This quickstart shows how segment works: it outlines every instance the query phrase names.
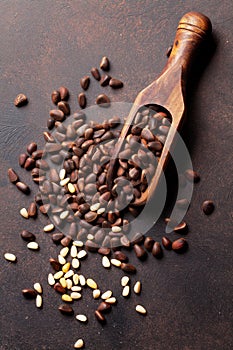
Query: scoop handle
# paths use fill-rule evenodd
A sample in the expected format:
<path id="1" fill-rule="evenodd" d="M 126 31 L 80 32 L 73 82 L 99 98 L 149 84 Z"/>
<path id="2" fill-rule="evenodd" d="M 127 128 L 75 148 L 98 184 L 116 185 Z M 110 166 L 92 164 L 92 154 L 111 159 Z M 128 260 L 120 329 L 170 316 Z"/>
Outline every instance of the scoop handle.
<path id="1" fill-rule="evenodd" d="M 178 25 L 176 35 L 171 53 L 168 60 L 166 68 L 179 62 L 182 66 L 184 73 L 188 71 L 201 43 L 207 39 L 208 39 L 211 34 L 212 30 L 212 26 L 211 22 L 208 17 L 200 13 L 196 12 L 189 12 L 184 15 L 181 19 Z"/>

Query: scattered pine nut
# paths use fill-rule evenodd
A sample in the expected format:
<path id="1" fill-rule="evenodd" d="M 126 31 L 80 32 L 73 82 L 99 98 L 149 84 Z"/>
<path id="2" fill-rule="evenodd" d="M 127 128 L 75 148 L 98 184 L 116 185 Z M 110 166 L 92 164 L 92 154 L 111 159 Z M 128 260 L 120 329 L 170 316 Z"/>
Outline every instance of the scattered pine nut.
<path id="1" fill-rule="evenodd" d="M 67 210 L 65 211 L 63 211 L 60 215 L 60 219 L 62 220 L 66 219 L 69 215 L 69 211 Z"/>
<path id="2" fill-rule="evenodd" d="M 122 294 L 123 297 L 128 297 L 130 292 L 130 288 L 127 284 L 123 289 Z"/>
<path id="3" fill-rule="evenodd" d="M 116 299 L 115 297 L 111 297 L 111 298 L 105 300 L 105 302 L 111 304 L 115 304 L 117 300 Z"/>
<path id="4" fill-rule="evenodd" d="M 72 299 L 79 299 L 83 296 L 79 293 L 77 292 L 72 292 L 70 296 L 71 296 Z"/>
<path id="5" fill-rule="evenodd" d="M 97 284 L 93 279 L 89 278 L 86 280 L 86 283 L 89 287 L 93 289 L 97 289 L 98 288 Z"/>
<path id="6" fill-rule="evenodd" d="M 94 299 L 98 299 L 100 297 L 101 291 L 99 289 L 95 289 L 94 291 L 93 289 L 93 297 Z"/>
<path id="7" fill-rule="evenodd" d="M 27 244 L 27 248 L 31 250 L 38 250 L 39 248 L 39 246 L 37 242 L 30 242 Z"/>
<path id="8" fill-rule="evenodd" d="M 101 298 L 104 300 L 111 298 L 112 294 L 112 292 L 113 291 L 109 290 L 105 292 L 101 295 Z"/>
<path id="9" fill-rule="evenodd" d="M 144 314 L 144 316 L 147 312 L 145 308 L 141 305 L 137 305 L 136 307 L 136 311 L 141 314 Z"/>
<path id="10" fill-rule="evenodd" d="M 67 294 L 63 294 L 62 296 L 62 300 L 66 302 L 71 302 L 74 300 L 71 298 L 72 297 Z"/>
<path id="11" fill-rule="evenodd" d="M 71 289 L 72 291 L 77 292 L 81 291 L 83 289 L 79 286 L 73 286 Z"/>
<path id="12" fill-rule="evenodd" d="M 66 264 L 66 260 L 62 255 L 58 255 L 58 260 L 61 265 L 65 265 Z"/>
<path id="13" fill-rule="evenodd" d="M 85 286 L 86 284 L 86 280 L 84 276 L 83 275 L 79 275 L 79 282 L 81 286 Z"/>
<path id="14" fill-rule="evenodd" d="M 37 283 L 34 284 L 34 288 L 39 294 L 43 294 L 41 293 L 43 292 L 41 284 L 37 282 Z"/>
<path id="15" fill-rule="evenodd" d="M 50 232 L 54 229 L 54 225 L 51 223 L 47 225 L 46 225 L 43 230 L 45 231 L 43 232 Z"/>
<path id="16" fill-rule="evenodd" d="M 68 191 L 72 194 L 76 192 L 76 188 L 75 187 L 72 183 L 68 183 Z"/>
<path id="17" fill-rule="evenodd" d="M 53 276 L 55 280 L 57 279 L 61 279 L 59 278 L 63 277 L 64 274 L 63 271 L 60 271 L 56 272 Z"/>
<path id="18" fill-rule="evenodd" d="M 66 170 L 65 169 L 61 169 L 59 173 L 59 176 L 60 180 L 64 180 L 66 174 Z"/>
<path id="19" fill-rule="evenodd" d="M 123 276 L 121 279 L 121 286 L 125 287 L 129 282 L 129 277 L 127 276 Z"/>
<path id="20" fill-rule="evenodd" d="M 39 293 L 36 297 L 36 306 L 37 308 L 41 308 L 43 303 L 43 300 L 41 295 Z"/>
<path id="21" fill-rule="evenodd" d="M 49 273 L 48 278 L 48 284 L 52 286 L 55 284 L 55 280 L 54 277 L 52 273 Z"/>
<path id="22" fill-rule="evenodd" d="M 75 285 L 78 285 L 79 281 L 79 275 L 78 274 L 74 274 L 73 277 L 73 281 Z"/>
<path id="23" fill-rule="evenodd" d="M 74 245 L 72 245 L 70 252 L 70 254 L 72 258 L 76 258 L 77 256 L 77 247 Z"/>
<path id="24" fill-rule="evenodd" d="M 70 179 L 69 177 L 67 178 L 66 178 L 60 181 L 60 185 L 63 186 L 67 185 L 69 183 Z"/>
<path id="25" fill-rule="evenodd" d="M 78 252 L 77 257 L 78 259 L 82 259 L 82 258 L 86 257 L 87 253 L 85 250 L 82 250 Z"/>
<path id="26" fill-rule="evenodd" d="M 73 241 L 73 245 L 75 245 L 77 247 L 83 247 L 84 243 L 81 241 L 75 240 L 77 241 Z"/>
<path id="27" fill-rule="evenodd" d="M 70 279 L 66 279 L 66 288 L 69 290 L 72 288 L 73 284 L 72 280 Z"/>
<path id="28" fill-rule="evenodd" d="M 67 247 L 65 247 L 61 249 L 60 254 L 64 259 L 67 255 L 69 251 L 69 248 Z"/>
<path id="29" fill-rule="evenodd" d="M 100 203 L 96 203 L 90 206 L 90 211 L 97 211 L 100 207 Z"/>
<path id="30" fill-rule="evenodd" d="M 67 279 L 73 276 L 74 275 L 74 271 L 73 270 L 69 270 L 64 276 L 65 279 Z"/>
<path id="31" fill-rule="evenodd" d="M 97 214 L 100 215 L 104 213 L 106 209 L 103 207 L 101 209 L 100 207 L 97 211 Z"/>
<path id="32" fill-rule="evenodd" d="M 66 288 L 67 286 L 67 282 L 65 278 L 63 276 L 62 279 L 61 277 L 59 281 L 63 288 Z"/>
<path id="33" fill-rule="evenodd" d="M 80 263 L 78 259 L 77 258 L 73 258 L 72 261 L 72 267 L 76 269 L 78 269 L 80 265 Z"/>
<path id="34" fill-rule="evenodd" d="M 83 322 L 87 322 L 87 316 L 80 314 L 76 316 L 76 319 L 79 321 L 85 323 Z"/>
<path id="35" fill-rule="evenodd" d="M 5 253 L 4 256 L 4 258 L 8 261 L 12 262 L 16 262 L 17 259 L 15 255 L 11 253 Z"/>
<path id="36" fill-rule="evenodd" d="M 141 290 L 141 282 L 139 281 L 137 281 L 134 286 L 134 291 L 136 294 L 140 294 Z"/>
<path id="37" fill-rule="evenodd" d="M 65 274 L 66 273 L 69 271 L 71 263 L 70 265 L 70 262 L 68 262 L 66 263 L 62 266 L 62 270 Z"/>
<path id="38" fill-rule="evenodd" d="M 94 239 L 94 235 L 90 234 L 88 234 L 87 237 L 88 240 L 93 240 Z"/>
<path id="39" fill-rule="evenodd" d="M 103 267 L 108 268 L 112 265 L 111 264 L 109 258 L 107 256 L 103 256 L 102 261 L 102 263 Z"/>
<path id="40" fill-rule="evenodd" d="M 112 232 L 117 233 L 121 232 L 121 227 L 119 226 L 112 226 Z"/>
<path id="41" fill-rule="evenodd" d="M 117 259 L 113 259 L 115 258 L 111 259 L 111 264 L 117 267 L 120 267 L 121 265 L 121 261 Z"/>
<path id="42" fill-rule="evenodd" d="M 75 349 L 79 349 L 84 347 L 84 341 L 81 339 L 79 339 L 75 342 L 74 347 Z"/>
<path id="43" fill-rule="evenodd" d="M 30 218 L 29 217 L 29 216 L 28 212 L 26 208 L 22 208 L 20 211 L 21 216 L 25 218 L 26 219 Z"/>

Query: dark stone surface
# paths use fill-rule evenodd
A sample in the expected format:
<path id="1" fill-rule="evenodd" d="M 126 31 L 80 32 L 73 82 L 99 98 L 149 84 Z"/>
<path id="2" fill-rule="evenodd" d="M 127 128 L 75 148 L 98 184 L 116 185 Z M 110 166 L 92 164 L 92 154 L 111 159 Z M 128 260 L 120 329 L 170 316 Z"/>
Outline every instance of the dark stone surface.
<path id="1" fill-rule="evenodd" d="M 72 349 L 77 338 L 84 338 L 87 349 L 129 350 L 133 349 L 162 350 L 227 350 L 233 347 L 232 281 L 233 269 L 232 246 L 233 242 L 232 227 L 232 91 L 233 77 L 232 73 L 233 5 L 232 0 L 215 1 L 200 0 L 174 1 L 73 1 L 1 1 L 1 74 L 0 169 L 1 173 L 0 184 L 0 240 L 1 244 L 0 265 L 0 311 L 0 350 L 53 350 Z M 15 165 L 19 155 L 30 141 L 38 141 L 39 147 L 43 146 L 42 131 L 46 130 L 46 123 L 51 106 L 50 93 L 63 84 L 70 89 L 72 110 L 77 108 L 77 95 L 80 91 L 79 80 L 93 66 L 97 66 L 103 55 L 109 56 L 111 63 L 110 74 L 124 81 L 123 90 L 111 91 L 112 100 L 132 102 L 139 91 L 150 83 L 161 71 L 166 61 L 166 50 L 173 40 L 178 22 L 183 14 L 192 10 L 201 11 L 212 20 L 216 48 L 215 53 L 204 71 L 190 99 L 187 128 L 188 142 L 195 170 L 201 174 L 201 181 L 195 187 L 191 206 L 186 218 L 190 228 L 188 236 L 189 250 L 181 256 L 166 250 L 163 259 L 157 260 L 151 256 L 144 262 L 137 261 L 132 251 L 130 262 L 137 265 L 138 273 L 131 278 L 134 283 L 139 278 L 143 285 L 141 296 L 132 295 L 127 301 L 121 297 L 120 279 L 123 273 L 117 269 L 106 271 L 101 268 L 101 256 L 91 255 L 83 265 L 83 274 L 95 276 L 103 290 L 110 287 L 119 298 L 119 303 L 107 317 L 107 324 L 103 327 L 95 320 L 94 311 L 99 303 L 92 299 L 90 291 L 84 290 L 83 299 L 74 304 L 75 313 L 85 313 L 90 318 L 87 325 L 79 324 L 74 317 L 65 317 L 57 309 L 61 302 L 60 297 L 47 284 L 47 275 L 50 270 L 49 257 L 55 257 L 59 248 L 51 243 L 50 234 L 44 234 L 42 229 L 48 220 L 41 216 L 36 220 L 31 219 L 27 221 L 19 216 L 20 208 L 29 204 L 33 194 L 28 197 L 19 192 L 7 179 L 7 168 L 14 167 L 22 180 L 31 184 L 31 175 Z M 20 292 L 24 288 L 31 288 L 38 280 L 44 287 L 44 306 L 42 310 L 35 309 L 34 300 L 25 300 Z M 19 235 L 22 228 L 34 232 L 41 247 L 40 252 L 29 251 Z M 101 91 L 108 93 L 111 88 L 100 88 L 97 82 L 92 79 L 87 95 L 89 106 Z M 201 204 L 206 199 L 213 199 L 217 207 L 213 214 L 207 218 L 201 211 Z M 13 102 L 18 93 L 25 93 L 30 100 L 27 106 L 17 109 Z M 3 255 L 7 250 L 15 253 L 19 259 L 16 265 L 4 261 Z M 137 315 L 134 310 L 136 303 L 142 303 L 148 310 L 148 317 Z M 161 241 L 165 225 L 160 222 L 152 231 L 155 238 Z M 172 240 L 180 235 L 171 233 Z"/>

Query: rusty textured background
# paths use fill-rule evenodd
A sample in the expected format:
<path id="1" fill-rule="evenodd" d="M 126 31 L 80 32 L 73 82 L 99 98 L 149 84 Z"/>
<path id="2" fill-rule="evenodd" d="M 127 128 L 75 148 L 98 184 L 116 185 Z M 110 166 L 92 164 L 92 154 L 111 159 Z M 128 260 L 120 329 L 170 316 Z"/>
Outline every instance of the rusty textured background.
<path id="1" fill-rule="evenodd" d="M 76 338 L 85 338 L 86 349 L 121 350 L 143 349 L 154 350 L 229 350 L 233 348 L 233 316 L 232 312 L 233 298 L 232 278 L 233 274 L 232 246 L 233 242 L 232 217 L 232 133 L 233 39 L 233 0 L 162 1 L 145 0 L 141 1 L 97 1 L 1 0 L 1 32 L 0 167 L 1 174 L 0 181 L 1 199 L 0 216 L 0 311 L 0 350 L 53 350 L 72 349 Z M 160 262 L 151 257 L 144 263 L 137 262 L 133 254 L 129 258 L 138 265 L 138 275 L 143 285 L 142 296 L 120 301 L 109 316 L 105 328 L 94 320 L 93 313 L 96 303 L 86 289 L 82 301 L 75 306 L 75 311 L 88 314 L 90 320 L 87 325 L 81 325 L 75 319 L 62 316 L 57 310 L 61 298 L 45 283 L 50 269 L 47 259 L 59 250 L 52 244 L 49 235 L 42 234 L 42 227 L 48 221 L 43 217 L 25 222 L 18 214 L 20 208 L 29 204 L 31 197 L 26 197 L 17 191 L 8 181 L 6 173 L 8 167 L 15 167 L 21 177 L 30 183 L 30 175 L 16 165 L 19 152 L 23 152 L 28 142 L 39 139 L 39 146 L 43 145 L 41 133 L 45 128 L 49 110 L 52 106 L 50 99 L 51 90 L 63 84 L 70 88 L 72 109 L 77 108 L 76 94 L 80 91 L 79 80 L 82 75 L 88 73 L 91 67 L 98 64 L 101 57 L 106 54 L 112 62 L 111 74 L 123 79 L 125 86 L 121 91 L 110 92 L 113 101 L 133 101 L 137 93 L 158 75 L 166 62 L 165 52 L 173 40 L 177 24 L 182 15 L 191 10 L 201 11 L 212 20 L 216 50 L 202 74 L 190 98 L 187 129 L 188 141 L 195 169 L 201 174 L 201 182 L 195 186 L 191 207 L 186 217 L 190 230 L 188 235 L 189 251 L 181 256 L 168 251 Z M 92 255 L 84 265 L 84 273 L 94 275 L 103 288 L 111 288 L 120 295 L 119 280 L 122 274 L 118 270 L 104 271 L 100 267 L 100 256 Z M 38 311 L 32 301 L 23 300 L 21 288 L 32 287 L 35 281 L 40 281 L 44 287 L 44 308 Z M 24 228 L 36 232 L 41 252 L 29 252 L 18 234 Z M 216 204 L 216 211 L 209 218 L 203 215 L 200 206 L 204 199 L 213 199 Z M 16 109 L 12 102 L 19 92 L 27 93 L 30 101 L 27 107 Z M 93 80 L 87 95 L 89 106 L 101 88 Z M 148 308 L 148 316 L 144 318 L 136 315 L 133 309 L 138 301 Z M 6 262 L 3 258 L 4 251 L 15 251 L 19 262 L 15 265 Z M 161 239 L 164 227 L 161 221 L 152 231 L 155 237 Z"/>

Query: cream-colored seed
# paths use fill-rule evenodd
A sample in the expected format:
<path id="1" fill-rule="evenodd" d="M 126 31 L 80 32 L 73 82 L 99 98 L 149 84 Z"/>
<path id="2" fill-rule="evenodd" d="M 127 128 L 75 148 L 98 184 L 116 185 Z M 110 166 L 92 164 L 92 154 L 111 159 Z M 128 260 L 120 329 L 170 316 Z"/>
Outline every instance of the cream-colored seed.
<path id="1" fill-rule="evenodd" d="M 78 259 L 77 258 L 73 258 L 72 261 L 72 267 L 76 269 L 78 269 L 80 265 L 80 263 Z"/>
<path id="2" fill-rule="evenodd" d="M 78 259 L 82 259 L 82 258 L 86 257 L 87 253 L 85 250 L 82 250 L 78 252 L 77 257 Z"/>
<path id="3" fill-rule="evenodd" d="M 72 292 L 70 296 L 71 296 L 72 299 L 79 299 L 83 296 L 79 293 L 77 292 Z"/>
<path id="4" fill-rule="evenodd" d="M 111 297 L 111 298 L 105 300 L 105 302 L 109 303 L 110 304 L 115 304 L 117 300 L 116 299 L 115 297 Z"/>
<path id="5" fill-rule="evenodd" d="M 74 275 L 74 271 L 73 270 L 69 270 L 64 276 L 65 279 L 67 279 L 73 276 Z"/>
<path id="6" fill-rule="evenodd" d="M 74 274 L 73 277 L 73 281 L 75 285 L 78 285 L 79 281 L 79 275 L 78 274 Z"/>
<path id="7" fill-rule="evenodd" d="M 129 295 L 130 291 L 130 287 L 127 285 L 123 288 L 122 295 L 124 297 L 130 296 Z"/>
<path id="8" fill-rule="evenodd" d="M 62 279 L 61 277 L 59 281 L 63 288 L 66 288 L 67 286 L 67 282 L 65 278 L 63 276 Z"/>
<path id="9" fill-rule="evenodd" d="M 104 301 L 105 300 L 111 298 L 112 294 L 112 291 L 110 290 L 108 290 L 102 294 L 101 297 Z"/>
<path id="10" fill-rule="evenodd" d="M 65 211 L 63 211 L 60 215 L 60 219 L 62 220 L 66 219 L 69 215 L 69 211 L 67 210 Z"/>
<path id="11" fill-rule="evenodd" d="M 145 308 L 141 305 L 137 305 L 136 307 L 136 311 L 141 314 L 144 314 L 144 316 L 147 312 Z"/>
<path id="12" fill-rule="evenodd" d="M 74 286 L 70 289 L 75 292 L 79 292 L 83 289 L 79 286 Z"/>
<path id="13" fill-rule="evenodd" d="M 68 183 L 68 191 L 73 194 L 74 193 L 76 192 L 76 188 L 75 187 L 72 183 Z"/>
<path id="14" fill-rule="evenodd" d="M 86 283 L 89 287 L 93 289 L 97 289 L 98 288 L 97 284 L 93 279 L 89 278 L 86 280 Z"/>
<path id="15" fill-rule="evenodd" d="M 60 185 L 63 186 L 67 185 L 69 183 L 70 179 L 69 176 L 68 178 L 64 178 L 64 179 L 60 181 Z"/>
<path id="16" fill-rule="evenodd" d="M 6 253 L 5 252 L 4 257 L 7 261 L 14 262 L 17 260 L 16 256 L 14 254 L 10 253 Z"/>
<path id="17" fill-rule="evenodd" d="M 41 293 L 43 292 L 41 284 L 37 282 L 37 283 L 34 284 L 34 288 L 39 294 L 43 294 Z"/>
<path id="18" fill-rule="evenodd" d="M 129 277 L 127 276 L 123 276 L 121 279 L 121 286 L 125 287 L 129 282 Z"/>
<path id="19" fill-rule="evenodd" d="M 28 249 L 34 250 L 38 250 L 39 248 L 39 246 L 37 242 L 29 242 L 27 245 Z"/>
<path id="20" fill-rule="evenodd" d="M 36 306 L 37 308 L 41 308 L 42 306 L 43 300 L 41 295 L 39 293 L 36 297 Z"/>
<path id="21" fill-rule="evenodd" d="M 61 249 L 60 254 L 61 256 L 65 258 L 67 255 L 69 251 L 69 248 L 67 247 L 65 247 Z"/>
<path id="22" fill-rule="evenodd" d="M 100 207 L 100 203 L 96 203 L 90 206 L 90 211 L 97 211 Z"/>
<path id="23" fill-rule="evenodd" d="M 141 282 L 139 281 L 137 281 L 134 286 L 134 291 L 137 295 L 138 294 L 141 292 Z"/>
<path id="24" fill-rule="evenodd" d="M 112 265 L 111 264 L 109 258 L 107 256 L 103 256 L 102 261 L 102 263 L 103 267 L 108 268 Z"/>
<path id="25" fill-rule="evenodd" d="M 77 241 L 73 241 L 73 245 L 75 245 L 77 247 L 83 247 L 84 243 L 82 241 L 76 240 Z"/>
<path id="26" fill-rule="evenodd" d="M 94 238 L 94 236 L 92 234 L 88 234 L 87 237 L 88 240 L 93 240 Z"/>
<path id="27" fill-rule="evenodd" d="M 113 226 L 112 228 L 112 232 L 117 233 L 121 232 L 121 227 L 117 226 Z"/>
<path id="28" fill-rule="evenodd" d="M 54 225 L 52 224 L 53 223 L 49 224 L 45 226 L 44 226 L 43 230 L 45 231 L 43 232 L 50 232 L 54 229 Z"/>
<path id="29" fill-rule="evenodd" d="M 63 271 L 59 271 L 54 274 L 54 278 L 55 280 L 60 279 L 63 275 L 64 274 Z"/>
<path id="30" fill-rule="evenodd" d="M 113 259 L 115 258 L 111 259 L 111 264 L 117 267 L 120 267 L 121 265 L 121 261 L 117 259 Z"/>
<path id="31" fill-rule="evenodd" d="M 100 215 L 104 213 L 106 209 L 102 207 L 103 208 L 99 208 L 97 211 L 97 214 Z"/>
<path id="32" fill-rule="evenodd" d="M 55 280 L 53 275 L 51 274 L 53 273 L 49 273 L 48 278 L 48 284 L 52 286 L 55 284 Z"/>
<path id="33" fill-rule="evenodd" d="M 66 273 L 69 271 L 71 263 L 70 265 L 70 262 L 68 262 L 62 266 L 62 270 L 65 274 Z"/>
<path id="34" fill-rule="evenodd" d="M 79 275 L 79 281 L 81 286 L 85 286 L 86 284 L 86 280 L 84 276 L 83 275 Z"/>
<path id="35" fill-rule="evenodd" d="M 60 180 L 64 180 L 66 174 L 66 170 L 65 169 L 61 169 L 59 173 L 59 176 Z"/>
<path id="36" fill-rule="evenodd" d="M 62 265 L 66 264 L 66 260 L 62 255 L 58 255 L 58 260 L 61 265 Z"/>
<path id="37" fill-rule="evenodd" d="M 72 280 L 70 279 L 66 279 L 66 288 L 69 290 L 72 288 L 73 284 Z"/>
<path id="38" fill-rule="evenodd" d="M 77 247 L 74 245 L 72 245 L 70 252 L 70 254 L 72 258 L 76 258 L 77 256 Z"/>
<path id="39" fill-rule="evenodd" d="M 94 299 L 98 299 L 100 297 L 101 291 L 99 289 L 95 289 L 94 291 L 93 289 L 93 297 Z"/>
<path id="40" fill-rule="evenodd" d="M 76 316 L 76 319 L 81 322 L 87 322 L 87 317 L 84 315 L 80 314 Z"/>
<path id="41" fill-rule="evenodd" d="M 21 216 L 26 219 L 30 218 L 29 217 L 29 216 L 28 212 L 26 208 L 22 208 L 20 211 Z"/>
<path id="42" fill-rule="evenodd" d="M 81 339 L 79 339 L 75 342 L 74 347 L 75 349 L 79 349 L 84 347 L 84 341 Z"/>
<path id="43" fill-rule="evenodd" d="M 62 300 L 66 302 L 71 302 L 74 300 L 71 298 L 72 297 L 67 294 L 63 294 L 62 296 Z"/>

